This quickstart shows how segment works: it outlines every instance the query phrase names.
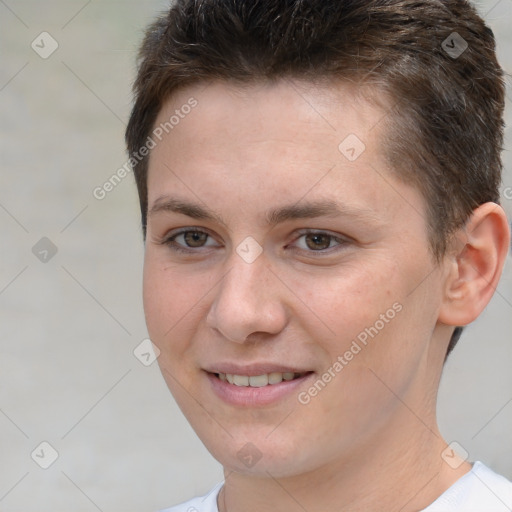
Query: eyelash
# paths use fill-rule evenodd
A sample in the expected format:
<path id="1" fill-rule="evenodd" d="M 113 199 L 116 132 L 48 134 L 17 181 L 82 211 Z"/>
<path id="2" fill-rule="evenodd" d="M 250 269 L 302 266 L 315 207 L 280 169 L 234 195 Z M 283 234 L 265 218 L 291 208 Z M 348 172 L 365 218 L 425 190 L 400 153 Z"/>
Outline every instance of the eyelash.
<path id="1" fill-rule="evenodd" d="M 308 229 L 298 231 L 298 236 L 294 241 L 296 242 L 301 238 L 308 235 L 320 235 L 330 237 L 329 245 L 333 240 L 337 242 L 336 246 L 318 250 L 295 249 L 299 251 L 305 251 L 311 254 L 331 254 L 331 253 L 339 250 L 349 242 L 350 240 L 338 237 L 328 232 Z M 191 228 L 184 228 L 161 240 L 160 243 L 169 247 L 173 251 L 184 254 L 196 254 L 199 252 L 193 248 L 186 248 L 176 243 L 175 240 L 178 236 L 188 233 L 195 233 L 206 234 L 208 237 L 213 238 L 208 232 L 201 229 Z M 199 247 L 196 249 L 201 249 L 204 247 Z"/>

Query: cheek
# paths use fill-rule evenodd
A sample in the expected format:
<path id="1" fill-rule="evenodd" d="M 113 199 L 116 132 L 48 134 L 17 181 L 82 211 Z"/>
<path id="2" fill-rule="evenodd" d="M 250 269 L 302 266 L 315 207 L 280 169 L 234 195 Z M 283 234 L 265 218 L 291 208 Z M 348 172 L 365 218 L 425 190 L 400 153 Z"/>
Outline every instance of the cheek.
<path id="1" fill-rule="evenodd" d="M 322 324 L 329 333 L 328 339 L 339 345 L 341 340 L 347 343 L 378 320 L 380 314 L 384 314 L 403 294 L 403 285 L 400 281 L 401 277 L 398 271 L 396 263 L 381 261 L 366 265 L 361 264 L 347 265 L 337 271 L 333 271 L 322 275 L 318 273 L 300 279 L 296 278 L 295 289 L 301 290 L 300 297 L 310 311 L 308 315 L 312 320 Z M 336 346 L 338 352 L 344 347 Z"/>
<path id="2" fill-rule="evenodd" d="M 338 378 L 333 388 L 344 382 L 345 391 L 349 390 L 349 396 L 357 396 L 365 387 L 366 382 L 374 384 L 375 377 L 368 369 L 372 369 L 400 390 L 404 386 L 417 365 L 435 322 L 435 305 L 426 303 L 424 295 L 429 294 L 429 285 L 427 281 L 412 293 L 411 292 L 424 277 L 417 264 L 403 260 L 399 262 L 390 258 L 346 266 L 334 278 L 332 273 L 323 277 L 311 276 L 301 284 L 304 301 L 317 316 L 309 314 L 310 324 L 302 326 L 310 332 L 320 334 L 315 326 L 323 325 L 327 336 L 315 335 L 315 342 L 321 345 L 327 357 L 325 361 L 327 369 L 333 365 L 340 355 L 344 358 L 342 374 L 348 379 Z M 374 389 L 367 397 L 373 396 Z M 342 401 L 350 399 L 346 395 Z"/>
<path id="3" fill-rule="evenodd" d="M 158 361 L 163 377 L 176 401 L 186 415 L 190 414 L 186 408 L 191 406 L 189 392 L 193 387 L 192 383 L 195 377 L 196 367 L 184 363 L 191 355 L 191 342 L 200 319 L 198 315 L 202 315 L 201 308 L 201 297 L 205 296 L 205 292 L 200 286 L 201 280 L 190 278 L 181 269 L 170 266 L 158 256 L 147 250 L 144 262 L 143 289 L 143 301 L 147 327 L 150 338 L 160 351 Z"/>
<path id="4" fill-rule="evenodd" d="M 187 327 L 194 323 L 201 306 L 201 297 L 205 294 L 200 279 L 189 277 L 179 268 L 171 266 L 149 250 L 145 254 L 143 281 L 143 297 L 144 309 L 148 331 L 153 342 L 163 351 L 172 348 L 179 351 L 180 345 L 186 343 L 186 338 L 183 334 Z"/>
<path id="5" fill-rule="evenodd" d="M 173 296 L 169 291 L 169 287 L 163 283 L 162 273 L 158 268 L 157 263 L 148 251 L 146 251 L 144 262 L 143 281 L 143 303 L 146 322 L 151 339 L 161 349 L 160 345 L 161 339 L 167 330 L 171 326 L 173 306 L 172 301 Z"/>

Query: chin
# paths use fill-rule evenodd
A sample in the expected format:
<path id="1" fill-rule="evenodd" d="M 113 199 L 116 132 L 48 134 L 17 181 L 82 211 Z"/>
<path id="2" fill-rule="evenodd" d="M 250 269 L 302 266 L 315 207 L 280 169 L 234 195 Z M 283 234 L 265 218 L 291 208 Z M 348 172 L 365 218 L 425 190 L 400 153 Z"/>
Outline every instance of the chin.
<path id="1" fill-rule="evenodd" d="M 315 464 L 305 447 L 305 443 L 289 435 L 280 436 L 275 433 L 269 435 L 269 430 L 265 427 L 260 434 L 253 430 L 252 434 L 237 435 L 232 432 L 233 438 L 228 435 L 222 436 L 222 443 L 218 436 L 214 439 L 209 439 L 197 432 L 205 446 L 215 459 L 224 467 L 225 471 L 269 478 L 269 474 L 277 478 L 290 477 L 314 469 Z"/>

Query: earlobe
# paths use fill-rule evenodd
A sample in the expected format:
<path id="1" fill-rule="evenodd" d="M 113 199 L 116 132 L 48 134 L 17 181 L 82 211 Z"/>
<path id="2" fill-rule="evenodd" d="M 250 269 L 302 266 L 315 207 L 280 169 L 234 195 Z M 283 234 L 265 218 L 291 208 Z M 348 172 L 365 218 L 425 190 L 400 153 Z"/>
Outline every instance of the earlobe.
<path id="1" fill-rule="evenodd" d="M 439 321 L 448 325 L 461 326 L 467 325 L 476 319 L 489 302 L 498 284 L 510 245 L 510 231 L 505 213 L 502 207 L 489 201 L 475 209 L 467 223 L 455 236 L 455 241 L 458 245 L 456 250 L 448 257 L 447 263 L 448 267 L 444 293 L 444 297 L 439 316 Z"/>

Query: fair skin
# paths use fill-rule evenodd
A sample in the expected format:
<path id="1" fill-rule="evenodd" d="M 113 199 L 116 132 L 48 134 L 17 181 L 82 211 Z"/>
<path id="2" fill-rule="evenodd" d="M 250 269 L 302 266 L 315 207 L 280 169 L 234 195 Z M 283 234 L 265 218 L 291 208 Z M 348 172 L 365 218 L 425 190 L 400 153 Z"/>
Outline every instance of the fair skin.
<path id="1" fill-rule="evenodd" d="M 415 189 L 399 181 L 386 164 L 379 142 L 384 112 L 346 86 L 316 86 L 282 81 L 245 88 L 220 82 L 188 87 L 172 95 L 160 112 L 156 125 L 165 121 L 193 95 L 199 103 L 151 152 L 148 176 L 148 218 L 144 273 L 144 306 L 150 337 L 161 352 L 158 360 L 165 380 L 181 409 L 209 451 L 224 466 L 226 482 L 217 502 L 221 512 L 304 511 L 419 511 L 430 503 L 472 467 L 463 461 L 455 470 L 440 457 L 447 444 L 436 427 L 436 395 L 448 341 L 455 325 L 464 325 L 475 319 L 488 302 L 497 283 L 507 251 L 509 235 L 504 210 L 490 202 L 479 207 L 439 264 L 433 258 L 428 239 L 424 197 Z M 378 330 L 368 341 L 305 405 L 298 400 L 352 345 L 357 336 L 372 326 Z M 219 379 L 220 372 L 251 376 L 272 372 L 300 372 L 299 378 L 259 388 L 240 386 Z M 280 215 L 269 225 L 268 211 L 320 202 L 336 203 L 339 213 L 295 211 L 295 215 Z M 350 134 L 356 134 L 366 149 L 352 162 L 337 147 Z M 241 256 L 258 246 L 246 244 L 249 235 L 263 250 L 251 263 Z M 196 208 L 181 208 L 187 202 Z"/>

